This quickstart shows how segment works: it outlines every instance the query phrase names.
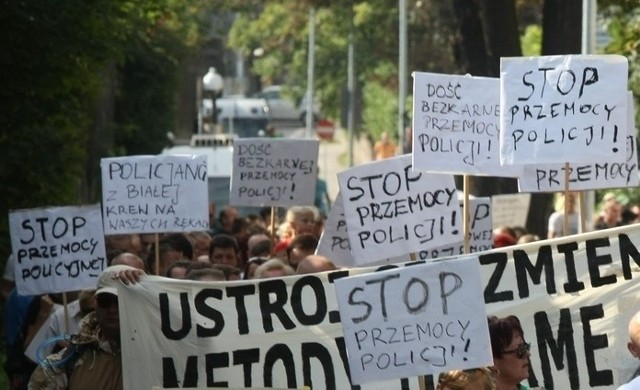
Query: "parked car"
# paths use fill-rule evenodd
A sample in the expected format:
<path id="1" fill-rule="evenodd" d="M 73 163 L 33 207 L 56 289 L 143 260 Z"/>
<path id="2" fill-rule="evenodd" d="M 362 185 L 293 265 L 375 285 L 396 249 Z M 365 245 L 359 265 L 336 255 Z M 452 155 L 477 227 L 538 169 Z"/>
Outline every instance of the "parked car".
<path id="1" fill-rule="evenodd" d="M 257 93 L 255 97 L 264 98 L 268 103 L 271 119 L 277 121 L 295 121 L 304 124 L 306 123 L 307 102 L 306 94 L 297 105 L 294 101 L 283 94 L 283 86 L 279 85 L 275 85 L 266 87 L 261 91 Z M 314 107 L 313 118 L 314 122 L 318 119 L 319 113 L 319 106 L 314 99 Z"/>

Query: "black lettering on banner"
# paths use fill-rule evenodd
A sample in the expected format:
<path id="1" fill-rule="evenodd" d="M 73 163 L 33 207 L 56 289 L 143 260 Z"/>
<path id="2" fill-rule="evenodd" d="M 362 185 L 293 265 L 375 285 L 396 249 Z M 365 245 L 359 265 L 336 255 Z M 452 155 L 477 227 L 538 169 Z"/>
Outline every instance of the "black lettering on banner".
<path id="1" fill-rule="evenodd" d="M 516 277 L 520 298 L 524 298 L 529 297 L 529 286 L 527 280 L 527 273 L 534 284 L 539 285 L 541 281 L 542 272 L 545 271 L 545 280 L 547 293 L 552 294 L 556 293 L 553 259 L 550 245 L 544 245 L 539 247 L 535 266 L 531 263 L 526 251 L 520 250 L 513 250 L 513 256 L 516 273 Z"/>
<path id="2" fill-rule="evenodd" d="M 480 265 L 496 264 L 496 266 L 488 281 L 484 291 L 484 296 L 485 304 L 507 301 L 512 301 L 514 298 L 513 291 L 505 291 L 497 292 L 497 288 L 506 268 L 508 258 L 506 253 L 491 253 L 479 256 Z"/>
<path id="3" fill-rule="evenodd" d="M 343 337 L 337 337 L 335 340 L 336 345 L 340 355 L 343 365 L 344 370 L 351 386 L 351 390 L 361 390 L 359 385 L 352 384 L 348 359 L 345 342 Z"/>
<path id="4" fill-rule="evenodd" d="M 571 293 L 580 291 L 585 289 L 584 283 L 577 279 L 577 273 L 575 263 L 574 253 L 578 248 L 577 242 L 571 242 L 565 244 L 557 245 L 558 252 L 564 254 L 566 274 L 568 282 L 563 285 L 564 291 L 567 293 Z"/>
<path id="5" fill-rule="evenodd" d="M 602 277 L 599 271 L 599 266 L 602 265 L 612 264 L 613 260 L 611 254 L 597 255 L 597 249 L 601 247 L 610 247 L 610 242 L 608 236 L 585 241 L 587 260 L 591 283 L 592 287 L 599 287 L 608 284 L 616 284 L 616 276 L 613 274 Z"/>
<path id="6" fill-rule="evenodd" d="M 631 257 L 634 261 L 637 266 L 640 266 L 640 253 L 636 247 L 630 239 L 627 234 L 622 234 L 618 235 L 619 243 L 620 260 L 622 264 L 623 274 L 625 280 L 629 280 L 633 278 L 632 277 L 631 268 L 629 258 Z"/>
<path id="7" fill-rule="evenodd" d="M 187 359 L 184 377 L 183 381 L 178 381 L 177 374 L 173 358 L 169 357 L 162 357 L 163 388 L 196 388 L 198 385 L 198 360 L 197 356 L 188 356 Z M 181 382 L 183 386 L 179 386 Z"/>
<path id="8" fill-rule="evenodd" d="M 225 352 L 226 353 L 209 353 L 205 355 L 206 381 L 207 387 L 221 387 L 225 388 L 229 386 L 227 381 L 216 382 L 214 378 L 214 368 L 220 368 L 229 367 L 229 354 Z"/>
<path id="9" fill-rule="evenodd" d="M 312 326 L 322 323 L 327 313 L 327 306 L 323 283 L 317 276 L 311 275 L 298 279 L 292 287 L 291 296 L 291 306 L 296 319 L 304 326 Z M 311 300 L 316 303 L 316 308 L 315 313 L 307 315 L 304 310 L 302 295 L 304 287 L 309 287 L 313 292 L 315 299 Z"/>
<path id="10" fill-rule="evenodd" d="M 566 354 L 569 380 L 571 384 L 571 389 L 579 389 L 579 377 L 575 347 L 574 333 L 573 329 L 570 309 L 564 308 L 560 310 L 560 316 L 558 326 L 557 341 L 554 339 L 552 330 L 546 312 L 538 312 L 534 314 L 534 321 L 538 343 L 538 349 L 544 381 L 544 386 L 548 388 L 553 388 L 554 386 L 549 357 L 547 351 L 547 345 L 552 356 L 555 367 L 559 370 L 563 370 L 565 366 L 564 362 L 565 348 Z M 529 383 L 533 386 L 537 386 L 537 384 L 532 384 L 530 379 Z"/>
<path id="11" fill-rule="evenodd" d="M 303 380 L 303 385 L 312 389 L 320 387 L 313 386 L 311 378 L 311 358 L 316 358 L 321 364 L 323 368 L 325 381 L 325 389 L 330 390 L 335 390 L 337 389 L 334 369 L 331 355 L 327 349 L 321 344 L 313 342 L 308 342 L 301 345 Z"/>
<path id="12" fill-rule="evenodd" d="M 604 318 L 604 312 L 602 304 L 580 308 L 580 317 L 582 322 L 585 354 L 585 358 L 588 372 L 589 382 L 589 386 L 593 387 L 613 385 L 613 375 L 612 370 L 608 369 L 602 370 L 598 370 L 596 366 L 594 352 L 599 349 L 604 349 L 609 347 L 608 339 L 606 334 L 593 335 L 591 330 L 590 321 Z"/>
<path id="13" fill-rule="evenodd" d="M 223 295 L 222 290 L 207 288 L 199 291 L 194 298 L 195 310 L 201 315 L 213 321 L 214 325 L 212 328 L 206 328 L 197 323 L 196 328 L 196 333 L 198 337 L 212 337 L 217 336 L 222 332 L 225 323 L 224 318 L 221 312 L 206 304 L 206 300 L 210 298 L 214 298 L 221 301 Z"/>
<path id="14" fill-rule="evenodd" d="M 236 311 L 238 319 L 238 330 L 240 335 L 249 334 L 249 327 L 248 318 L 245 301 L 245 296 L 255 294 L 255 285 L 251 284 L 236 286 L 230 286 L 226 288 L 226 293 L 228 297 L 234 298 Z"/>
<path id="15" fill-rule="evenodd" d="M 170 313 L 172 312 L 169 308 L 169 301 L 167 293 L 159 293 L 159 302 L 161 321 L 161 330 L 164 336 L 170 340 L 180 340 L 187 336 L 192 326 L 191 322 L 190 307 L 188 299 L 188 292 L 183 292 L 179 294 L 182 317 L 182 324 L 179 330 L 174 331 L 171 326 L 171 317 Z"/>
<path id="16" fill-rule="evenodd" d="M 244 387 L 248 388 L 252 387 L 252 364 L 259 362 L 260 352 L 259 348 L 252 348 L 254 349 L 238 350 L 233 352 L 233 365 L 242 365 L 243 369 Z"/>
<path id="17" fill-rule="evenodd" d="M 273 371 L 275 364 L 279 361 L 281 361 L 286 374 L 287 382 L 287 388 L 297 388 L 295 372 L 295 364 L 292 352 L 285 344 L 275 344 L 266 352 L 263 371 L 264 383 L 265 387 L 273 387 Z"/>
<path id="18" fill-rule="evenodd" d="M 266 333 L 274 332 L 274 328 L 272 320 L 272 315 L 275 315 L 280 321 L 283 327 L 288 330 L 295 328 L 295 325 L 286 312 L 284 308 L 288 300 L 288 296 L 285 282 L 281 280 L 273 279 L 271 280 L 267 280 L 258 284 L 259 294 L 259 304 L 262 316 L 263 324 L 263 328 Z M 275 296 L 275 300 L 271 303 L 270 296 Z"/>

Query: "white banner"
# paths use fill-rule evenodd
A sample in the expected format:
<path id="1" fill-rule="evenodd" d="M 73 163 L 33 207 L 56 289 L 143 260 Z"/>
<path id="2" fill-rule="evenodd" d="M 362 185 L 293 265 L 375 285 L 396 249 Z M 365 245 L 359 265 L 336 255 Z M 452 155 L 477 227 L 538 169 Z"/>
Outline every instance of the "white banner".
<path id="1" fill-rule="evenodd" d="M 241 206 L 279 206 L 308 205 L 314 204 L 316 186 L 318 170 L 317 164 L 319 147 L 319 141 L 307 139 L 284 139 L 251 138 L 234 140 L 233 165 L 230 194 L 230 204 Z"/>
<path id="2" fill-rule="evenodd" d="M 95 287 L 99 275 L 106 266 L 105 246 L 100 204 L 86 206 L 75 206 L 18 210 L 9 213 L 12 251 L 15 264 L 15 279 L 17 290 L 20 295 L 32 295 L 65 292 Z"/>
<path id="3" fill-rule="evenodd" d="M 500 166 L 500 147 L 499 129 L 500 113 L 500 83 L 498 78 L 477 77 L 414 72 L 413 135 L 413 163 L 416 170 L 431 172 L 516 177 L 521 174 L 521 168 L 514 166 Z"/>
<path id="4" fill-rule="evenodd" d="M 206 156 L 178 155 L 161 155 L 157 156 L 133 156 L 101 159 L 103 213 L 105 234 L 178 232 L 183 231 L 203 231 L 209 228 L 207 165 Z"/>
<path id="5" fill-rule="evenodd" d="M 575 163 L 586 163 L 602 161 L 624 162 L 626 158 L 625 146 L 627 131 L 627 86 L 628 62 L 625 57 L 617 55 L 568 55 L 558 56 L 501 58 L 501 86 L 500 125 L 501 163 L 506 164 Z"/>
<path id="6" fill-rule="evenodd" d="M 304 385 L 322 389 L 350 389 L 347 358 L 333 281 L 346 276 L 373 272 L 377 268 L 356 268 L 334 272 L 274 279 L 217 283 L 180 281 L 151 276 L 131 287 L 119 287 L 124 376 L 125 389 L 150 389 L 154 386 L 173 388 L 194 386 L 299 388 Z M 622 227 L 478 253 L 486 312 L 496 316 L 517 315 L 523 325 L 526 341 L 532 343 L 530 386 L 551 389 L 613 389 L 627 381 L 639 364 L 626 349 L 628 320 L 639 309 L 640 289 L 640 225 Z M 362 389 L 402 389 L 400 380 L 363 385 Z M 418 266 L 423 261 L 382 267 Z M 411 389 L 417 388 L 417 380 L 412 378 Z"/>

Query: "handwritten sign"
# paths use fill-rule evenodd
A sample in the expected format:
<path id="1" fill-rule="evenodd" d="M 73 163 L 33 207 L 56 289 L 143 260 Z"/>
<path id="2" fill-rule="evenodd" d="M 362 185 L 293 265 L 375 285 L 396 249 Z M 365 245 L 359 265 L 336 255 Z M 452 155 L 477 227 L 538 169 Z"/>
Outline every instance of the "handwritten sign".
<path id="1" fill-rule="evenodd" d="M 413 171 L 410 154 L 361 165 L 338 173 L 339 186 L 344 208 L 352 254 L 358 264 L 369 264 L 378 260 L 399 256 L 418 251 L 425 246 L 437 246 L 460 241 L 462 227 L 456 187 L 452 175 L 422 173 Z"/>
<path id="2" fill-rule="evenodd" d="M 569 166 L 568 185 L 570 191 L 576 191 L 607 188 L 636 187 L 639 183 L 638 163 L 634 105 L 632 93 L 628 91 L 627 118 L 626 154 L 627 158 L 625 162 L 617 162 L 601 161 L 593 163 L 573 164 Z M 524 192 L 555 192 L 564 191 L 565 187 L 566 168 L 564 164 L 525 165 L 523 173 L 519 178 L 519 191 Z"/>
<path id="3" fill-rule="evenodd" d="M 230 203 L 234 205 L 249 206 L 280 206 L 309 205 L 314 203 L 317 177 L 317 163 L 319 144 L 318 140 L 292 139 L 257 139 L 241 139 L 234 141 L 233 166 L 230 195 Z"/>
<path id="4" fill-rule="evenodd" d="M 103 213 L 105 234 L 138 233 L 150 233 L 207 230 L 209 226 L 208 207 L 207 156 L 169 155 L 158 156 L 136 156 L 101 159 L 103 198 Z"/>
<path id="5" fill-rule="evenodd" d="M 423 264 L 371 274 L 340 279 L 335 282 L 336 293 L 348 356 L 352 382 L 357 384 L 395 378 L 436 373 L 452 369 L 474 368 L 493 365 L 484 303 L 482 299 L 482 284 L 477 256 L 456 260 Z"/>
<path id="6" fill-rule="evenodd" d="M 357 265 L 351 253 L 349 237 L 347 230 L 345 215 L 340 193 L 338 194 L 325 223 L 325 227 L 321 236 L 315 253 L 330 258 L 336 265 L 352 267 Z M 470 203 L 470 253 L 488 250 L 492 248 L 492 235 L 491 198 L 471 198 Z M 464 245 L 461 241 L 432 248 L 424 246 L 417 252 L 417 256 L 420 260 L 440 258 L 455 255 L 464 254 Z M 401 256 L 370 263 L 375 265 L 410 261 L 409 253 Z M 460 212 L 463 213 L 462 202 L 460 202 Z"/>
<path id="7" fill-rule="evenodd" d="M 522 169 L 515 166 L 500 166 L 500 147 L 499 129 L 500 115 L 500 82 L 498 78 L 492 78 L 437 74 L 420 72 L 414 72 L 413 137 L 413 163 L 416 170 L 431 172 L 444 172 L 458 174 L 482 174 L 496 176 L 518 177 Z"/>
<path id="8" fill-rule="evenodd" d="M 493 226 L 494 228 L 502 226 L 525 226 L 528 215 L 529 208 L 531 197 L 531 193 L 520 193 L 516 194 L 504 194 L 492 196 L 492 214 Z"/>
<path id="9" fill-rule="evenodd" d="M 501 58 L 501 123 L 500 128 L 501 160 L 503 164 L 575 163 L 596 162 L 601 160 L 623 162 L 627 159 L 625 150 L 627 118 L 627 60 L 624 56 L 604 55 L 595 56 L 585 55 Z"/>
<path id="10" fill-rule="evenodd" d="M 15 278 L 17 290 L 20 295 L 34 295 L 72 291 L 95 287 L 99 275 L 106 266 L 104 238 L 100 205 L 82 206 L 46 208 L 13 211 L 9 213 L 9 219 L 11 235 L 12 252 L 15 263 Z"/>

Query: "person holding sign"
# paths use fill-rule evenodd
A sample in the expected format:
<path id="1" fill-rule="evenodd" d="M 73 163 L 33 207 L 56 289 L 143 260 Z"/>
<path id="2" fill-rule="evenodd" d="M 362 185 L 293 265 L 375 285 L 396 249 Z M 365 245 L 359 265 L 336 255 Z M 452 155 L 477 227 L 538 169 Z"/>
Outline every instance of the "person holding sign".
<path id="1" fill-rule="evenodd" d="M 29 384 L 29 389 L 36 390 L 93 389 L 110 389 L 117 390 L 123 388 L 122 375 L 122 365 L 120 353 L 120 326 L 117 285 L 119 281 L 116 277 L 117 273 L 121 271 L 138 270 L 125 265 L 115 265 L 107 268 L 100 274 L 95 295 L 96 302 L 95 311 L 84 318 L 81 323 L 79 332 L 71 338 L 69 346 L 58 353 L 48 356 L 42 364 L 32 374 Z"/>
<path id="2" fill-rule="evenodd" d="M 488 321 L 494 364 L 496 371 L 496 390 L 528 390 L 529 388 L 519 383 L 529 377 L 529 368 L 530 346 L 524 339 L 524 332 L 519 320 L 516 316 L 511 315 L 504 318 L 499 318 L 495 316 L 489 316 Z"/>

